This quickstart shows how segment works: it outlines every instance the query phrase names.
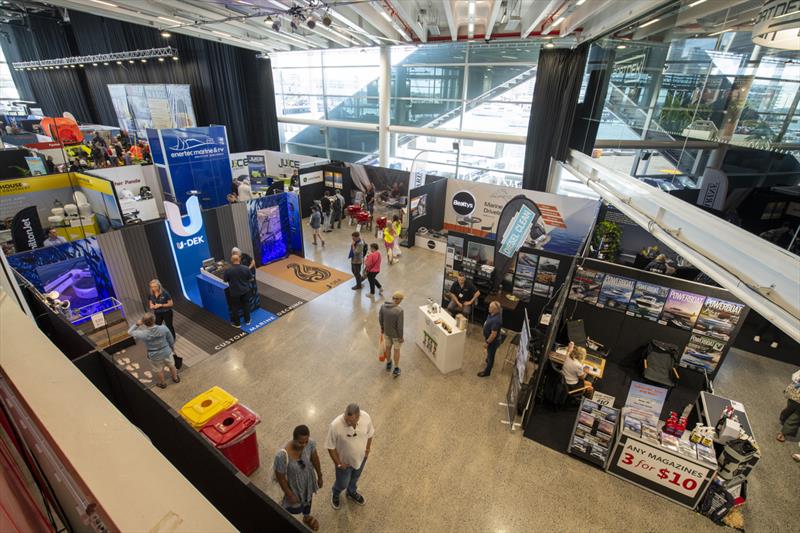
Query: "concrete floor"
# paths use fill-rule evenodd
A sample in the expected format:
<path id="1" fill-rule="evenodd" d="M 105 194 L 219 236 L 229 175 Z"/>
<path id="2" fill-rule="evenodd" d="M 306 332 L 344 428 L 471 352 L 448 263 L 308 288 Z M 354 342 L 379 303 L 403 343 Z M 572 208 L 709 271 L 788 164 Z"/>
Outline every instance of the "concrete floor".
<path id="1" fill-rule="evenodd" d="M 384 266 L 380 277 L 388 293 L 400 289 L 406 292 L 406 340 L 401 360 L 402 376 L 394 381 L 376 359 L 380 297 L 373 300 L 343 284 L 184 373 L 182 384 L 155 391 L 175 409 L 213 384 L 223 387 L 263 416 L 258 432 L 263 464 L 251 479 L 274 498 L 281 492 L 271 481 L 271 465 L 275 450 L 290 438 L 294 425 L 307 424 L 319 446 L 325 485 L 314 500 L 313 511 L 324 531 L 442 532 L 447 531 L 521 532 L 526 531 L 661 531 L 667 525 L 693 531 L 718 530 L 710 520 L 570 457 L 546 448 L 503 426 L 504 410 L 501 406 L 510 377 L 510 367 L 503 368 L 501 347 L 492 378 L 480 379 L 475 376 L 483 360 L 480 332 L 474 326 L 468 339 L 463 371 L 443 377 L 414 343 L 415 309 L 431 297 L 437 300 L 441 286 L 444 256 L 422 249 L 407 249 L 399 265 Z M 744 353 L 730 354 L 717 382 L 717 392 L 743 401 L 765 453 L 752 478 L 746 511 L 747 531 L 786 531 L 797 528 L 800 467 L 789 458 L 797 443 L 780 445 L 774 440 L 783 389 L 793 369 L 784 364 Z M 343 501 L 342 509 L 334 512 L 329 503 L 334 470 L 323 444 L 329 422 L 350 402 L 358 402 L 373 418 L 377 434 L 359 486 L 368 503 L 363 508 Z M 308 258 L 347 272 L 349 228 L 326 234 L 327 246 L 323 249 L 306 240 Z"/>

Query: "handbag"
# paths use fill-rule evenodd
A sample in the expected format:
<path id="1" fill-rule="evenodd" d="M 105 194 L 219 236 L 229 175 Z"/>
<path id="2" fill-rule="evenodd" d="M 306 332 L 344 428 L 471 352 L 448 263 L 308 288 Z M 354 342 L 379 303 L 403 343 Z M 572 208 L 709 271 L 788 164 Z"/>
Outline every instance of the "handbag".
<path id="1" fill-rule="evenodd" d="M 387 358 L 386 349 L 385 339 L 383 334 L 381 334 L 379 339 L 378 352 L 378 358 L 380 362 L 384 362 Z"/>
<path id="2" fill-rule="evenodd" d="M 175 364 L 175 368 L 179 370 L 182 368 L 183 364 L 183 358 L 174 353 L 173 352 L 173 357 Z"/>

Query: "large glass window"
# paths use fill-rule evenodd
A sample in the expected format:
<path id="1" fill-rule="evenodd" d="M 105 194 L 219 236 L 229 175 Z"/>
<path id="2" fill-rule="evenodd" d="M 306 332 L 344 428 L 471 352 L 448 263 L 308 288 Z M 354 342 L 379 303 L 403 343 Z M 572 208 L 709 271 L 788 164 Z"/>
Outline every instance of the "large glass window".
<path id="1" fill-rule="evenodd" d="M 2 48 L 0 48 L 0 102 L 20 99 L 19 94 L 12 78 L 10 70 L 3 53 Z"/>
<path id="2" fill-rule="evenodd" d="M 469 131 L 526 135 L 530 115 L 539 45 L 531 42 L 505 43 L 455 43 L 414 46 L 400 46 L 391 48 L 390 124 L 442 130 Z M 377 124 L 379 120 L 378 86 L 380 53 L 377 49 L 317 51 L 306 58 L 294 52 L 274 55 L 273 66 L 279 114 L 293 117 Z M 447 176 L 518 184 L 521 177 L 525 146 L 472 140 L 459 140 L 460 154 L 453 150 L 454 139 L 391 134 L 392 165 L 405 168 L 422 149 L 425 153 L 420 159 Z M 378 147 L 377 133 L 346 128 L 322 128 L 310 125 L 304 127 L 286 124 L 281 130 L 283 144 L 291 150 L 322 150 L 333 159 L 370 161 L 376 159 Z"/>

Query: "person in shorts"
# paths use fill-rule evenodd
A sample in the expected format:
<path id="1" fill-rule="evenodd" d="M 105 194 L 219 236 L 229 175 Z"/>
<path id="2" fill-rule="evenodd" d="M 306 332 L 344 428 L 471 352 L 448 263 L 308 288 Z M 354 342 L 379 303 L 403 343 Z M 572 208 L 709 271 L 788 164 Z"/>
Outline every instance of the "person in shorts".
<path id="1" fill-rule="evenodd" d="M 324 248 L 325 242 L 320 232 L 320 230 L 322 223 L 322 216 L 318 207 L 313 205 L 309 223 L 313 231 L 313 243 L 316 247 L 318 238 Z"/>
<path id="2" fill-rule="evenodd" d="M 150 362 L 153 371 L 156 375 L 158 387 L 163 389 L 167 387 L 164 376 L 164 367 L 168 368 L 174 383 L 180 382 L 173 356 L 174 338 L 167 327 L 163 324 L 159 325 L 155 324 L 155 318 L 153 314 L 148 312 L 130 328 L 128 332 L 135 340 L 144 342 L 147 350 L 147 357 Z"/>
<path id="3" fill-rule="evenodd" d="M 404 294 L 400 291 L 396 291 L 392 296 L 392 301 L 384 303 L 379 312 L 379 323 L 389 357 L 386 364 L 386 372 L 392 372 L 392 357 L 394 361 L 393 377 L 398 378 L 401 372 L 399 367 L 400 351 L 403 341 L 404 317 L 404 312 L 400 305 L 404 298 Z"/>

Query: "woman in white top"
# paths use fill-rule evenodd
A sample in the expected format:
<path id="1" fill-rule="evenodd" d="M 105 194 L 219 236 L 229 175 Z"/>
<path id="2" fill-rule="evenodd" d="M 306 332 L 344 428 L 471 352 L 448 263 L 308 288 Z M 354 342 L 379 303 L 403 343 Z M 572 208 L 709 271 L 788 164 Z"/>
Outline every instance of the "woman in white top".
<path id="1" fill-rule="evenodd" d="M 586 387 L 584 394 L 589 395 L 593 392 L 592 384 L 585 379 L 586 373 L 586 368 L 583 363 L 586 356 L 586 350 L 582 347 L 576 347 L 573 342 L 569 342 L 567 349 L 567 356 L 563 365 L 562 371 L 567 387 L 570 392 Z"/>

